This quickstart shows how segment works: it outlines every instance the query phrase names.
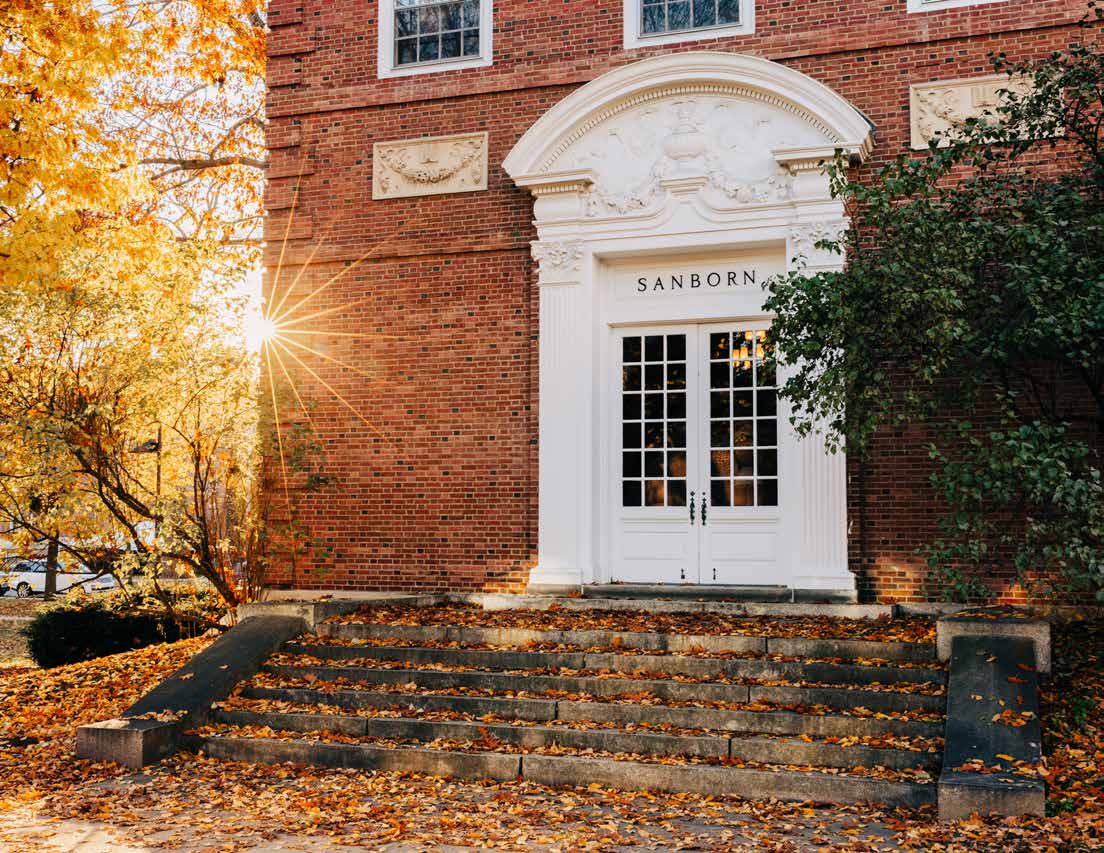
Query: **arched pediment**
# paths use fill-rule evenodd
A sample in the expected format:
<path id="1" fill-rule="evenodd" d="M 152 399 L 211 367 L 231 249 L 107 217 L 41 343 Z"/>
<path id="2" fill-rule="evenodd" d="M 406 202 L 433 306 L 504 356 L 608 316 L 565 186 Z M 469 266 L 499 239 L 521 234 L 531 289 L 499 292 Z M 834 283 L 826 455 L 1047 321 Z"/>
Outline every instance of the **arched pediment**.
<path id="1" fill-rule="evenodd" d="M 591 185 L 590 215 L 615 215 L 649 207 L 665 179 L 701 177 L 717 205 L 771 203 L 789 197 L 793 176 L 789 166 L 800 161 L 806 167 L 841 152 L 863 159 L 871 147 L 872 127 L 865 117 L 833 90 L 806 75 L 770 61 L 750 56 L 717 52 L 692 52 L 657 57 L 616 69 L 579 88 L 548 111 L 521 138 L 502 165 L 515 181 L 534 190 L 574 177 Z"/>

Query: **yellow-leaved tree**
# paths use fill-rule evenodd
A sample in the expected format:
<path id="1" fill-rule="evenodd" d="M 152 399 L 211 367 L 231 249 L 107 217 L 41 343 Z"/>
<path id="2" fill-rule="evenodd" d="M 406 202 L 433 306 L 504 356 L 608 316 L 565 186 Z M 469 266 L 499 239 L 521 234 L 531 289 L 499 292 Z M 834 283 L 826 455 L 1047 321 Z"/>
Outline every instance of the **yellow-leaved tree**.
<path id="1" fill-rule="evenodd" d="M 231 605 L 243 597 L 241 565 L 248 538 L 253 473 L 256 469 L 256 358 L 244 347 L 245 275 L 257 262 L 263 171 L 264 22 L 262 0 L 66 0 L 9 0 L 0 6 L 0 399 L 0 523 L 12 548 L 44 548 L 52 563 L 57 552 L 98 569 L 131 565 L 154 576 L 168 564 L 207 578 Z"/>

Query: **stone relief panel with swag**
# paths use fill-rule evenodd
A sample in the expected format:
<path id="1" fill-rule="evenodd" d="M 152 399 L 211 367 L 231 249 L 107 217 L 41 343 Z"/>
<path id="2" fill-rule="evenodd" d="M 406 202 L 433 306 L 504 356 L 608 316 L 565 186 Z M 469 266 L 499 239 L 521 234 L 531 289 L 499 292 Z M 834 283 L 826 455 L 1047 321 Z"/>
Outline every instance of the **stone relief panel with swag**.
<path id="1" fill-rule="evenodd" d="M 772 149 L 831 144 L 830 136 L 805 118 L 779 105 L 748 97 L 690 93 L 651 99 L 617 110 L 578 137 L 546 165 L 546 171 L 592 170 L 596 179 L 586 196 L 586 216 L 611 217 L 645 211 L 663 204 L 662 180 L 684 177 L 706 177 L 703 193 L 707 202 L 719 209 L 786 201 L 791 195 L 793 177 L 772 158 Z"/>
<path id="2" fill-rule="evenodd" d="M 1000 118 L 995 111 L 1005 100 L 1004 92 L 1028 93 L 1030 83 L 1023 79 L 1011 79 L 1003 74 L 983 77 L 915 84 L 910 87 L 910 131 L 912 148 L 918 150 L 927 148 L 931 139 L 940 136 L 940 147 L 948 144 L 947 135 L 955 125 L 969 118 L 982 118 L 992 123 Z"/>
<path id="3" fill-rule="evenodd" d="M 487 132 L 472 134 L 375 143 L 373 147 L 373 199 L 382 199 L 485 190 L 487 186 Z"/>

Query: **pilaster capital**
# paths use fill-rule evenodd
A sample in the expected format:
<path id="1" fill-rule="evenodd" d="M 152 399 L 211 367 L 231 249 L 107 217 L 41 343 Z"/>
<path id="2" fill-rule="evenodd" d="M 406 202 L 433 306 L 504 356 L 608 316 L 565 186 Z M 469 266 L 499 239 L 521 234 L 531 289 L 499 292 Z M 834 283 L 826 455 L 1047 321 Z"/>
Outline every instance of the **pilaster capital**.
<path id="1" fill-rule="evenodd" d="M 532 256 L 538 265 L 540 285 L 565 284 L 573 284 L 578 282 L 584 253 L 582 243 L 577 240 L 540 240 L 531 242 Z"/>

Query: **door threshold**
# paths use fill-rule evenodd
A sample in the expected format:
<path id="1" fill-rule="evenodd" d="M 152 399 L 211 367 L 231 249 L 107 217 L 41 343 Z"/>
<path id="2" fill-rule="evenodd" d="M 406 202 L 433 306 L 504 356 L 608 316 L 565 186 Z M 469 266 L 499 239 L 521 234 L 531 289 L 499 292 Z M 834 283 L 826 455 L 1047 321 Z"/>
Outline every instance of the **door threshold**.
<path id="1" fill-rule="evenodd" d="M 606 584 L 586 584 L 582 586 L 582 597 L 600 599 L 674 599 L 774 603 L 792 601 L 792 592 L 789 587 L 778 585 L 722 585 L 610 583 Z"/>

